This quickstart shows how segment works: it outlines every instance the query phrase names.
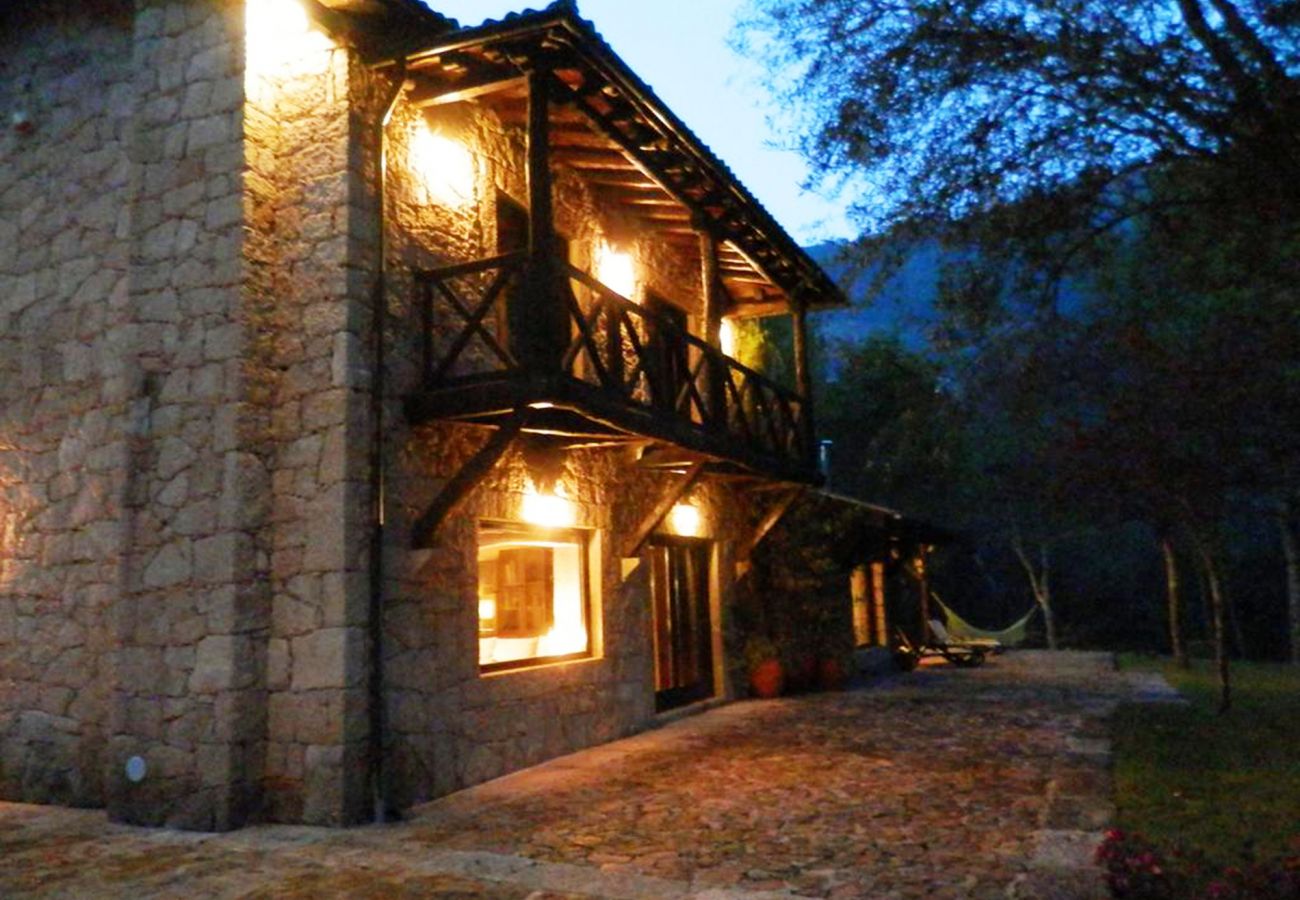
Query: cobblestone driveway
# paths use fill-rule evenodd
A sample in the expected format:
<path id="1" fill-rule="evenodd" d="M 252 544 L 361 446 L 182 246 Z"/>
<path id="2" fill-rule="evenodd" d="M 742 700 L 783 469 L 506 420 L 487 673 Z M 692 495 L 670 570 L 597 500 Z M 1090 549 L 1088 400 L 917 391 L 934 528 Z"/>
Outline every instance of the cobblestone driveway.
<path id="1" fill-rule="evenodd" d="M 1104 896 L 1088 859 L 1110 814 L 1109 746 L 1104 719 L 1116 702 L 1139 691 L 1101 654 L 1020 652 L 1002 657 L 975 671 L 936 665 L 856 691 L 731 705 L 475 788 L 421 808 L 405 824 L 338 831 L 284 826 L 250 828 L 227 835 L 200 835 L 107 825 L 102 813 L 0 804 L 0 897 L 259 897 L 722 898 L 796 896 L 843 898 L 1084 898 Z"/>

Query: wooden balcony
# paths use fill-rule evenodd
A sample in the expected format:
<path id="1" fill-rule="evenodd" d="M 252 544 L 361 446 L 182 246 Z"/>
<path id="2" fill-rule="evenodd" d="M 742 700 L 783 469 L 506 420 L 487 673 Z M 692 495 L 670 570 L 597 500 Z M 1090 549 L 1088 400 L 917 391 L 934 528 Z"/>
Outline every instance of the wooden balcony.
<path id="1" fill-rule="evenodd" d="M 407 400 L 407 414 L 414 423 L 447 420 L 493 425 L 524 415 L 524 430 L 572 437 L 573 446 L 637 441 L 653 451 L 642 458 L 708 462 L 724 469 L 790 481 L 818 481 L 809 404 L 800 395 L 775 383 L 675 324 L 618 294 L 587 274 L 557 259 L 519 252 L 417 273 L 415 283 L 421 324 L 422 374 L 419 388 Z"/>

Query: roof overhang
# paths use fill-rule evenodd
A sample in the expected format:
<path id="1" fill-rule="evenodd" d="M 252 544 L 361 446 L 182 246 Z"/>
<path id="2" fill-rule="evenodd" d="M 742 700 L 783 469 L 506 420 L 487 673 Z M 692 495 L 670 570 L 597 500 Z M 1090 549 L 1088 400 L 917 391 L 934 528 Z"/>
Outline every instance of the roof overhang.
<path id="1" fill-rule="evenodd" d="M 751 316 L 788 312 L 793 306 L 816 310 L 848 303 L 836 283 L 808 256 L 732 173 L 615 53 L 569 1 L 562 0 L 541 11 L 532 11 L 441 34 L 427 45 L 396 60 L 417 83 L 416 100 L 426 106 L 471 100 L 498 103 L 505 112 L 523 116 L 523 74 L 540 69 L 555 73 L 553 127 L 570 129 L 553 135 L 552 148 L 607 197 L 616 197 L 635 220 L 677 241 L 695 240 L 701 231 L 713 236 L 719 248 L 719 271 L 735 302 L 730 315 Z"/>

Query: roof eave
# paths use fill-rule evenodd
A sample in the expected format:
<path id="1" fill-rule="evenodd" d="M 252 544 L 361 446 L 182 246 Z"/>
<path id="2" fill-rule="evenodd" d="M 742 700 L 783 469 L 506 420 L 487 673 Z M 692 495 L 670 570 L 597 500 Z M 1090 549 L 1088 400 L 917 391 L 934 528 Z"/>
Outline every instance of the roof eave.
<path id="1" fill-rule="evenodd" d="M 805 274 L 799 284 L 774 283 L 795 302 L 804 302 L 809 309 L 817 310 L 847 306 L 849 301 L 838 285 L 797 243 L 731 171 L 614 51 L 589 22 L 578 15 L 576 8 L 569 0 L 558 0 L 545 9 L 520 13 L 445 34 L 436 44 L 405 55 L 408 64 L 488 43 L 516 40 L 558 29 L 567 33 L 573 42 L 570 49 L 585 56 L 592 67 L 637 101 L 637 105 L 681 141 L 696 163 L 709 169 L 714 179 L 728 188 L 752 218 L 759 233 Z"/>

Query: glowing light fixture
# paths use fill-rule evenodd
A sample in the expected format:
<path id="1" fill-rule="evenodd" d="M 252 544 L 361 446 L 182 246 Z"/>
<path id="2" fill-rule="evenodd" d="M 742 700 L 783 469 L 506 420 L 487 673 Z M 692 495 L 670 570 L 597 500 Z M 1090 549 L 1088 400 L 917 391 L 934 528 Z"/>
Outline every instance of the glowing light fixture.
<path id="1" fill-rule="evenodd" d="M 673 532 L 678 535 L 686 537 L 696 537 L 699 533 L 701 521 L 700 509 L 692 503 L 688 501 L 674 505 L 670 514 L 670 522 Z"/>
<path id="2" fill-rule="evenodd" d="M 731 357 L 735 357 L 736 353 L 737 336 L 734 323 L 730 319 L 724 318 L 720 321 L 719 338 L 720 348 L 724 354 Z"/>
<path id="3" fill-rule="evenodd" d="M 418 124 L 411 136 L 411 163 L 421 180 L 431 201 L 446 206 L 461 207 L 469 204 L 474 198 L 474 162 L 470 151 L 461 143 Z"/>
<path id="4" fill-rule="evenodd" d="M 572 525 L 575 520 L 575 512 L 573 504 L 557 492 L 540 492 L 531 484 L 522 501 L 520 515 L 525 522 L 544 527 L 563 527 Z"/>
<path id="5" fill-rule="evenodd" d="M 281 66 L 292 61 L 307 48 L 312 33 L 311 22 L 304 7 L 296 0 L 251 0 L 246 5 L 246 52 L 252 67 L 264 70 Z"/>
<path id="6" fill-rule="evenodd" d="M 596 259 L 596 278 L 615 292 L 629 299 L 635 299 L 635 295 L 637 283 L 635 263 L 629 254 L 617 251 L 608 245 L 602 245 L 598 251 Z"/>

